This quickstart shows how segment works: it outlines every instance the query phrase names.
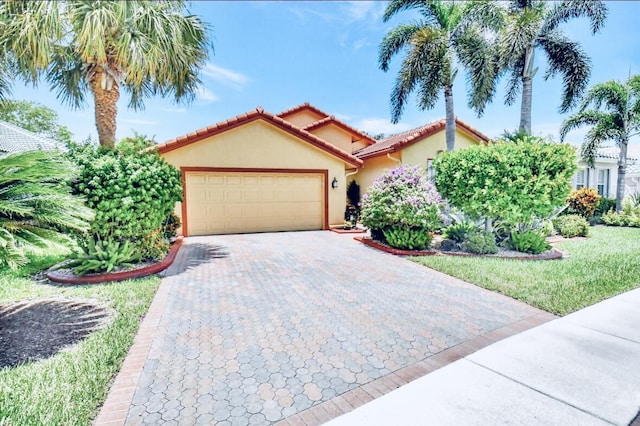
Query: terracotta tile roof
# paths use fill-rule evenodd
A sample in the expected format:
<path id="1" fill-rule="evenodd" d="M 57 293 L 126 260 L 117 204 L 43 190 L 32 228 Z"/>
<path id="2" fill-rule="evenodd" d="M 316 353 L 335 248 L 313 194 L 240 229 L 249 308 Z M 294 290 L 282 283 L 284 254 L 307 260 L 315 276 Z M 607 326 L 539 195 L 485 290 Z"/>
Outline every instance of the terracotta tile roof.
<path id="1" fill-rule="evenodd" d="M 342 150 L 330 143 L 304 130 L 281 118 L 266 111 L 261 107 L 257 107 L 256 109 L 239 115 L 224 121 L 217 123 L 165 142 L 154 147 L 151 149 L 157 149 L 159 153 L 165 153 L 185 146 L 250 122 L 260 119 L 262 119 L 283 130 L 339 158 L 349 164 L 357 167 L 364 163 L 360 159 Z"/>
<path id="2" fill-rule="evenodd" d="M 362 141 L 370 145 L 375 144 L 377 141 L 370 136 L 363 132 L 335 118 L 335 116 L 328 116 L 308 125 L 303 128 L 311 133 L 311 131 L 328 125 L 333 124 L 352 134 L 356 138 L 355 141 Z"/>
<path id="3" fill-rule="evenodd" d="M 354 153 L 359 158 L 363 159 L 395 152 L 407 146 L 424 139 L 445 129 L 446 125 L 446 120 L 442 119 L 437 121 L 394 135 L 388 137 L 377 142 Z M 491 139 L 469 125 L 456 118 L 456 127 L 485 144 Z"/>
<path id="4" fill-rule="evenodd" d="M 331 115 L 327 113 L 310 104 L 309 101 L 299 105 L 292 108 L 286 110 L 275 115 L 281 118 L 284 118 L 291 115 L 303 110 L 308 110 L 313 112 L 323 117 L 328 117 Z"/>
<path id="5" fill-rule="evenodd" d="M 0 121 L 0 156 L 32 150 L 66 150 L 66 147 L 61 143 L 38 135 L 13 124 L 2 121 Z"/>

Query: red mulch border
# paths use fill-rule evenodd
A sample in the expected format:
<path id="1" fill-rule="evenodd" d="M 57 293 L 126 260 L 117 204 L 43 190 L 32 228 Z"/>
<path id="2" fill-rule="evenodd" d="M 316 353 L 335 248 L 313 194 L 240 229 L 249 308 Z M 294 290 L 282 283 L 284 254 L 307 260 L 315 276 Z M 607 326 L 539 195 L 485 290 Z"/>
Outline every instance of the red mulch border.
<path id="1" fill-rule="evenodd" d="M 169 252 L 163 260 L 155 264 L 136 269 L 125 271 L 111 273 L 97 274 L 93 274 L 82 276 L 74 276 L 72 277 L 53 271 L 47 273 L 47 278 L 51 281 L 62 284 L 94 284 L 119 281 L 135 278 L 139 278 L 160 272 L 168 268 L 174 261 L 183 241 L 183 237 L 179 236 L 172 244 Z"/>
<path id="2" fill-rule="evenodd" d="M 359 237 L 354 237 L 354 239 L 366 245 L 391 254 L 402 256 L 423 256 L 440 255 L 449 256 L 472 257 L 492 257 L 508 259 L 523 260 L 554 260 L 563 258 L 565 254 L 553 247 L 548 253 L 537 255 L 526 255 L 515 257 L 511 256 L 489 255 L 491 256 L 461 252 L 446 252 L 434 250 L 430 251 L 406 250 L 396 249 L 377 242 L 368 237 Z"/>

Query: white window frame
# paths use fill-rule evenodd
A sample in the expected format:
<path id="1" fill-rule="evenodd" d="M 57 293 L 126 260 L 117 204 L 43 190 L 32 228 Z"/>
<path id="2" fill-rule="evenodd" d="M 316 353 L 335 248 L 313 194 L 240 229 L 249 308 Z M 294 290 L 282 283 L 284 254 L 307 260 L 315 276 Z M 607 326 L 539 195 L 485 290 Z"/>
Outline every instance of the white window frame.
<path id="1" fill-rule="evenodd" d="M 608 197 L 609 187 L 610 173 L 610 169 L 597 169 L 597 179 L 596 186 L 599 194 L 604 197 Z"/>
<path id="2" fill-rule="evenodd" d="M 588 171 L 585 169 L 581 170 L 578 170 L 576 174 L 575 187 L 576 189 L 580 189 L 584 187 L 588 187 L 588 181 L 587 183 L 588 175 Z"/>

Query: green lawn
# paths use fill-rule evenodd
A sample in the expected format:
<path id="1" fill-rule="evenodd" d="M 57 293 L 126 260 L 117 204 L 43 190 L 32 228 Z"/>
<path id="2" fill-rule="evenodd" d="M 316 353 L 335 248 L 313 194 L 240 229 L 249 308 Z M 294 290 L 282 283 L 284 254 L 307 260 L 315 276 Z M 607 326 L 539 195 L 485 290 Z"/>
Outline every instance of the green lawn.
<path id="1" fill-rule="evenodd" d="M 555 314 L 564 315 L 626 291 L 640 286 L 640 229 L 597 226 L 590 229 L 591 235 L 588 240 L 579 240 L 567 241 L 557 244 L 558 248 L 571 254 L 568 259 L 544 261 L 532 261 L 490 258 L 439 256 L 413 257 L 411 260 L 490 290 L 494 290 Z"/>
<path id="2" fill-rule="evenodd" d="M 146 313 L 160 282 L 158 277 L 100 285 L 59 287 L 34 283 L 29 275 L 60 260 L 58 255 L 38 259 L 35 263 L 16 272 L 0 269 L 0 305 L 30 299 L 53 298 L 76 298 L 96 300 L 100 305 L 111 307 L 115 314 L 110 324 L 69 349 L 60 352 L 48 359 L 32 363 L 0 369 L 0 425 L 88 425 L 97 413 L 98 408 L 106 397 L 111 380 L 117 372 L 132 342 L 141 320 Z"/>

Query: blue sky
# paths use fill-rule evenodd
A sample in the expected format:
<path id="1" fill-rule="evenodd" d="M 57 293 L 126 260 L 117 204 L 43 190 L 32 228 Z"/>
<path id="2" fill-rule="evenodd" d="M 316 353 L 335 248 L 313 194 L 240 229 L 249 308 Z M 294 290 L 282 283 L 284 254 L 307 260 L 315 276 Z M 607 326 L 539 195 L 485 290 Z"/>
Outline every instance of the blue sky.
<path id="1" fill-rule="evenodd" d="M 389 96 L 402 58 L 399 54 L 392 62 L 391 69 L 385 73 L 378 68 L 377 60 L 380 41 L 391 28 L 414 17 L 409 11 L 401 13 L 388 23 L 381 22 L 386 2 L 374 1 L 246 2 L 242 1 L 210 2 L 191 2 L 190 11 L 201 16 L 213 26 L 215 52 L 202 74 L 203 87 L 191 105 L 175 105 L 171 101 L 159 98 L 147 99 L 145 111 L 128 110 L 126 94 L 121 98 L 117 123 L 117 138 L 126 137 L 136 131 L 162 142 L 261 106 L 268 111 L 276 113 L 307 101 L 353 126 L 371 133 L 391 133 L 406 130 L 444 117 L 444 103 L 442 99 L 433 110 L 417 110 L 415 98 L 411 99 L 398 126 L 390 123 Z M 569 37 L 580 42 L 592 60 L 591 84 L 613 79 L 624 80 L 631 74 L 640 73 L 640 33 L 637 29 L 640 1 L 608 1 L 609 17 L 603 30 L 594 36 L 590 34 L 586 20 L 575 20 L 562 27 Z M 504 89 L 500 89 L 494 101 L 479 119 L 466 105 L 466 87 L 465 76 L 461 69 L 454 84 L 455 111 L 459 118 L 492 137 L 519 126 L 519 101 L 509 108 L 503 104 Z M 543 81 L 546 65 L 543 53 L 535 57 L 539 70 L 534 81 L 532 126 L 534 134 L 557 137 L 559 125 L 566 116 L 556 112 L 560 103 L 561 78 Z M 96 137 L 92 104 L 76 112 L 61 104 L 43 82 L 36 90 L 16 84 L 12 98 L 36 101 L 58 110 L 61 123 L 67 126 L 79 141 L 91 134 Z M 568 139 L 573 143 L 580 143 L 586 129 L 570 133 Z M 640 145 L 636 137 L 633 145 Z"/>

